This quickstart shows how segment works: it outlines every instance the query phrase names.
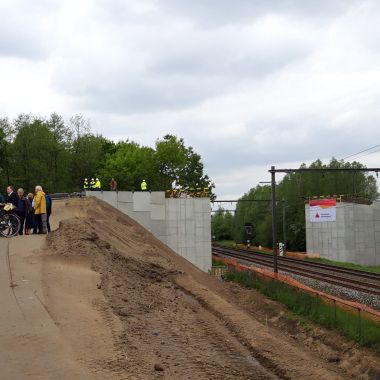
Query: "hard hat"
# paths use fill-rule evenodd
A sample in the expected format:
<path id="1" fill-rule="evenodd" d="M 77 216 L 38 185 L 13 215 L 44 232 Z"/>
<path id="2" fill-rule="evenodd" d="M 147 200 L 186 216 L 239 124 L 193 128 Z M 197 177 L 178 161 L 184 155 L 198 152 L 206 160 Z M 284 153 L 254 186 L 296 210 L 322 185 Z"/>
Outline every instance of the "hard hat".
<path id="1" fill-rule="evenodd" d="M 98 177 L 97 179 L 96 177 L 96 181 L 99 181 Z"/>
<path id="2" fill-rule="evenodd" d="M 87 181 L 87 178 L 83 179 L 86 181 Z"/>
<path id="3" fill-rule="evenodd" d="M 94 178 L 91 178 L 92 181 L 94 181 Z"/>

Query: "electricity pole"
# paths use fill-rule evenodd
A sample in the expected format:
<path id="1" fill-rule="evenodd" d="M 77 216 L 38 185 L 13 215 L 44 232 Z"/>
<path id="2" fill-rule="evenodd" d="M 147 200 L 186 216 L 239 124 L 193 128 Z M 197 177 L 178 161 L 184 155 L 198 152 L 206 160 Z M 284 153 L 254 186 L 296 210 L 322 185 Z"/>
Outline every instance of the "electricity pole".
<path id="1" fill-rule="evenodd" d="M 277 254 L 278 256 L 277 247 L 277 238 L 276 217 L 276 192 L 275 172 L 275 168 L 276 167 L 272 166 L 270 171 L 271 173 L 271 189 L 272 197 L 271 195 L 272 203 L 272 235 L 273 257 L 273 267 L 274 273 L 278 273 L 278 262 L 277 264 L 278 259 Z"/>

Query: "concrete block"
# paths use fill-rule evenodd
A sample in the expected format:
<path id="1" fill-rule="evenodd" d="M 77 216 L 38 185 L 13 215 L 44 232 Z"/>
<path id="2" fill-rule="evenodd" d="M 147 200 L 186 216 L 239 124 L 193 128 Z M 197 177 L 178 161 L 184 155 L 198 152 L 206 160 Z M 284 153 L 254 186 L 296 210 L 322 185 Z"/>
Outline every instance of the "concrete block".
<path id="1" fill-rule="evenodd" d="M 203 202 L 202 202 L 198 199 L 194 199 L 194 209 L 195 213 L 203 213 L 204 211 L 203 206 Z"/>
<path id="2" fill-rule="evenodd" d="M 174 212 L 166 210 L 165 212 L 166 220 L 171 221 L 176 221 L 176 223 L 179 219 L 178 214 L 177 216 L 177 212 L 174 211 Z"/>
<path id="3" fill-rule="evenodd" d="M 166 225 L 164 220 L 151 220 L 150 227 L 151 225 L 151 232 L 156 236 L 166 236 L 167 232 L 166 229 Z"/>
<path id="4" fill-rule="evenodd" d="M 178 247 L 178 241 L 177 236 L 167 236 L 166 239 L 167 243 L 170 247 L 176 251 L 177 251 Z"/>
<path id="5" fill-rule="evenodd" d="M 170 241 L 168 240 L 170 239 L 167 239 L 167 243 L 166 243 L 169 247 L 170 248 L 175 252 L 178 254 L 179 254 L 179 249 L 177 244 Z"/>
<path id="6" fill-rule="evenodd" d="M 195 224 L 190 221 L 187 221 L 185 225 L 186 231 L 186 235 L 188 235 L 192 236 L 193 240 L 195 237 L 195 233 L 196 227 L 195 229 Z"/>
<path id="7" fill-rule="evenodd" d="M 104 200 L 108 203 L 115 206 L 122 212 L 128 215 L 176 252 L 203 270 L 208 270 L 211 266 L 211 227 L 210 204 L 208 199 L 165 199 L 163 192 L 154 192 L 152 193 L 138 192 L 133 193 L 129 192 L 104 192 L 103 194 L 99 192 L 91 192 L 92 195 Z"/>
<path id="8" fill-rule="evenodd" d="M 200 198 L 202 199 L 197 199 L 198 202 L 199 200 L 202 204 L 203 211 L 206 212 L 211 213 L 211 207 L 210 200 L 207 198 Z"/>
<path id="9" fill-rule="evenodd" d="M 166 193 L 162 192 L 154 191 L 156 192 L 151 192 L 151 202 L 152 204 L 165 205 L 165 194 Z"/>
<path id="10" fill-rule="evenodd" d="M 116 208 L 117 206 L 117 197 L 116 192 L 103 192 L 102 197 L 103 201 L 107 202 L 107 203 Z"/>
<path id="11" fill-rule="evenodd" d="M 145 228 L 150 231 L 151 231 L 151 221 L 150 212 L 134 212 L 133 215 L 133 219 L 140 224 Z"/>
<path id="12" fill-rule="evenodd" d="M 86 191 L 86 196 L 92 196 L 99 199 L 103 199 L 103 197 L 102 192 L 96 191 Z"/>
<path id="13" fill-rule="evenodd" d="M 194 219 L 194 218 L 196 214 L 194 213 L 194 209 L 192 204 L 187 204 L 185 210 L 185 216 L 186 220 Z"/>
<path id="14" fill-rule="evenodd" d="M 134 214 L 133 208 L 133 204 L 131 203 L 122 203 L 118 202 L 117 204 L 117 208 L 122 212 L 133 218 L 133 212 Z"/>
<path id="15" fill-rule="evenodd" d="M 132 192 L 120 191 L 117 194 L 117 196 L 118 202 L 129 203 L 133 203 L 133 194 Z"/>
<path id="16" fill-rule="evenodd" d="M 151 216 L 152 220 L 160 220 L 164 221 L 165 219 L 165 206 L 163 205 L 156 204 L 152 204 L 150 205 L 151 209 Z"/>
<path id="17" fill-rule="evenodd" d="M 149 192 L 134 192 L 133 195 L 133 199 L 134 211 L 139 212 L 144 212 L 151 211 L 150 194 Z"/>

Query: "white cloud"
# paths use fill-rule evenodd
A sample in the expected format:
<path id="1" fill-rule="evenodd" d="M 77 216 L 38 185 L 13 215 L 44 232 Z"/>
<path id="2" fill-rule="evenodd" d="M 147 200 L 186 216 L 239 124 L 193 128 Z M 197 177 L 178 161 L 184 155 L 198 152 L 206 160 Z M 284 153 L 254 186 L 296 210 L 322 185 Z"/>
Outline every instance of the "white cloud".
<path id="1" fill-rule="evenodd" d="M 0 115 L 13 117 L 22 112 L 32 112 L 42 115 L 58 112 L 67 117 L 79 112 L 90 118 L 96 131 L 114 139 L 135 139 L 142 144 L 153 144 L 157 138 L 169 133 L 180 135 L 203 156 L 206 170 L 215 181 L 219 196 L 238 196 L 262 180 L 271 164 L 283 166 L 288 161 L 297 165 L 319 158 L 342 157 L 380 142 L 380 112 L 377 107 L 380 100 L 380 51 L 378 45 L 380 6 L 376 0 L 357 1 L 329 0 L 316 1 L 286 0 L 268 2 L 260 0 L 198 0 L 190 1 L 156 0 L 93 0 L 56 2 L 52 0 L 16 0 L 11 2 L 0 1 L 0 11 L 2 15 L 0 51 Z M 364 159 L 376 164 L 376 155 Z"/>

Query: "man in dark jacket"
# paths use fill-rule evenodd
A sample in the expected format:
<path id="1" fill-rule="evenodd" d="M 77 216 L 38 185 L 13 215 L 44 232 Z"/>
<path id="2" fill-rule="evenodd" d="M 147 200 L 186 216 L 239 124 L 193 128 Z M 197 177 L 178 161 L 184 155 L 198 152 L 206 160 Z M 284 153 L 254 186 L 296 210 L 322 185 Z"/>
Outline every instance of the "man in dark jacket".
<path id="1" fill-rule="evenodd" d="M 7 188 L 7 192 L 8 196 L 7 201 L 8 203 L 12 203 L 17 209 L 19 199 L 17 195 L 14 191 L 14 190 L 13 186 L 8 186 Z"/>
<path id="2" fill-rule="evenodd" d="M 20 226 L 19 235 L 23 235 L 24 229 L 24 223 L 27 215 L 30 211 L 31 206 L 28 199 L 24 196 L 24 191 L 21 187 L 17 192 L 18 200 L 17 211 L 16 211 L 21 223 Z"/>

